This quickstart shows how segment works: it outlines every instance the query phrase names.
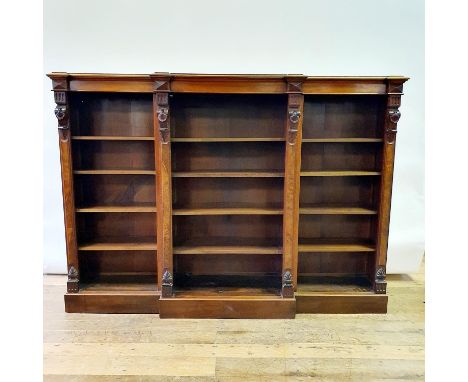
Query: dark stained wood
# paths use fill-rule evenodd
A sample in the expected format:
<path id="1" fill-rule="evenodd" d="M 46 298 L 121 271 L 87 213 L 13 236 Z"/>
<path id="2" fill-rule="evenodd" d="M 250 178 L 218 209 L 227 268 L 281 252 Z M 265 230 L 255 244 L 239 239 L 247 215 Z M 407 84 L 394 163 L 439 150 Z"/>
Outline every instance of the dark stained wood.
<path id="1" fill-rule="evenodd" d="M 297 284 L 298 225 L 299 207 L 299 191 L 300 183 L 302 126 L 304 107 L 304 96 L 301 94 L 302 88 L 303 77 L 292 77 L 287 80 L 288 96 L 288 105 L 285 124 L 285 137 L 286 141 L 285 146 L 285 169 L 283 215 L 283 264 L 282 275 L 284 281 L 285 277 L 291 278 L 292 288 L 295 289 Z M 283 282 L 283 295 L 286 297 L 291 297 L 291 292 L 287 291 L 285 296 L 285 283 Z"/>
<path id="2" fill-rule="evenodd" d="M 68 275 L 67 292 L 76 294 L 79 290 L 79 284 L 80 272 L 77 248 L 77 235 L 75 217 L 75 202 L 73 180 L 73 162 L 70 123 L 69 86 L 66 75 L 61 73 L 48 76 L 53 80 L 54 97 L 56 104 L 55 112 L 58 122 L 59 145 L 60 153 L 63 205 L 64 213 L 65 235 L 65 240 L 67 252 L 67 265 Z"/>
<path id="3" fill-rule="evenodd" d="M 384 295 L 370 294 L 366 295 L 358 294 L 354 295 L 350 294 L 343 295 L 326 293 L 320 294 L 308 294 L 296 293 L 296 313 L 337 314 L 367 314 L 371 313 L 382 314 L 387 313 L 388 296 Z"/>
<path id="4" fill-rule="evenodd" d="M 65 311 L 68 313 L 87 313 L 102 314 L 106 313 L 147 314 L 159 314 L 159 294 L 156 292 L 130 292 L 130 293 L 102 291 L 103 292 L 65 294 Z"/>
<path id="5" fill-rule="evenodd" d="M 68 268 L 68 292 L 65 298 L 66 312 L 111 313 L 157 313 L 161 308 L 161 317 L 198 318 L 293 318 L 296 313 L 385 313 L 387 303 L 385 274 L 396 129 L 405 77 L 308 77 L 301 75 L 155 74 L 83 74 L 58 72 L 51 73 L 59 130 Z"/>
<path id="6" fill-rule="evenodd" d="M 170 128 L 171 114 L 169 100 L 170 80 L 168 76 L 164 74 L 155 74 L 152 78 L 154 91 L 153 100 L 154 120 L 155 152 L 155 167 L 159 169 L 156 178 L 157 216 L 158 268 L 158 283 L 161 287 L 163 297 L 169 297 L 172 293 L 173 262 L 172 245 L 172 210 L 171 157 Z"/>
<path id="7" fill-rule="evenodd" d="M 261 296 L 244 296 L 240 297 L 192 297 L 190 298 L 184 297 L 160 300 L 160 318 L 224 318 L 231 319 L 235 318 L 252 319 L 288 319 L 295 317 L 296 305 L 296 300 L 293 298 L 269 297 Z"/>
<path id="8" fill-rule="evenodd" d="M 386 293 L 386 288 L 385 275 L 389 228 L 390 222 L 390 215 L 393 175 L 396 139 L 397 127 L 397 123 L 400 118 L 400 113 L 398 109 L 401 103 L 401 94 L 404 81 L 400 80 L 388 81 L 388 93 L 392 93 L 396 91 L 397 93 L 388 95 L 384 118 L 383 130 L 384 142 L 382 161 L 382 172 L 380 190 L 379 217 L 377 231 L 377 251 L 375 261 L 375 265 L 372 269 L 371 277 L 374 281 L 374 288 L 377 293 Z M 380 273 L 380 278 L 377 274 Z"/>

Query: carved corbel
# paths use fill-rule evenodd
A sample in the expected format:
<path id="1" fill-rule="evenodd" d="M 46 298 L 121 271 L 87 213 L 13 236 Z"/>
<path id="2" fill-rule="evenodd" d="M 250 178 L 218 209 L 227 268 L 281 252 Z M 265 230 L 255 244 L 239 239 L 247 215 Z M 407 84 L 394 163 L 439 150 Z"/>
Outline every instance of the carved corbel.
<path id="1" fill-rule="evenodd" d="M 287 142 L 288 144 L 293 145 L 296 143 L 299 126 L 302 117 L 301 104 L 302 95 L 296 94 L 290 94 L 288 102 L 288 119 Z"/>
<path id="2" fill-rule="evenodd" d="M 385 142 L 391 145 L 395 143 L 397 131 L 397 124 L 401 116 L 399 109 L 401 102 L 401 94 L 389 94 L 387 102 L 386 118 L 385 129 Z M 400 89 L 399 87 L 398 90 L 402 91 L 402 84 Z"/>
<path id="3" fill-rule="evenodd" d="M 162 277 L 161 296 L 162 297 L 172 297 L 173 282 L 173 278 L 171 273 L 170 273 L 168 269 L 165 269 L 165 270 Z"/>
<path id="4" fill-rule="evenodd" d="M 72 264 L 69 269 L 68 273 L 67 288 L 67 292 L 70 293 L 75 293 L 79 292 L 79 274 L 75 267 Z"/>
<path id="5" fill-rule="evenodd" d="M 378 267 L 375 276 L 375 293 L 378 294 L 385 294 L 386 292 L 386 284 L 387 286 L 385 269 L 383 266 L 379 266 L 381 267 Z"/>
<path id="6" fill-rule="evenodd" d="M 294 297 L 293 278 L 291 273 L 290 270 L 286 270 L 283 275 L 282 280 L 282 297 L 285 298 L 292 298 Z"/>
<path id="7" fill-rule="evenodd" d="M 54 91 L 54 97 L 56 105 L 55 110 L 54 108 L 54 113 L 58 121 L 58 128 L 61 130 L 65 130 L 69 129 L 69 117 L 67 101 L 67 92 L 63 91 Z"/>
<path id="8" fill-rule="evenodd" d="M 157 111 L 156 109 L 157 118 L 159 126 L 159 131 L 162 143 L 167 144 L 170 140 L 169 114 L 169 100 L 168 102 L 169 95 L 166 91 L 165 93 L 156 93 Z"/>

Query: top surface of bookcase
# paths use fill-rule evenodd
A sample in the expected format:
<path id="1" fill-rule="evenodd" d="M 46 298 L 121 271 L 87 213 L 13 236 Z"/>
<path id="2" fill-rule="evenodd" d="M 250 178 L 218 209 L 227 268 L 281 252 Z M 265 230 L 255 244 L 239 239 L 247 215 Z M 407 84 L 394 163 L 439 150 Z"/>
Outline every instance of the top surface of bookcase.
<path id="1" fill-rule="evenodd" d="M 237 93 L 282 94 L 290 92 L 287 83 L 302 83 L 302 94 L 402 94 L 402 84 L 409 79 L 403 76 L 307 76 L 300 74 L 196 74 L 174 73 L 130 74 L 80 73 L 52 72 L 47 75 L 53 80 L 53 91 L 61 90 L 99 92 L 138 92 L 151 93 L 155 91 L 154 84 L 156 80 L 170 81 L 170 92 L 205 93 Z"/>

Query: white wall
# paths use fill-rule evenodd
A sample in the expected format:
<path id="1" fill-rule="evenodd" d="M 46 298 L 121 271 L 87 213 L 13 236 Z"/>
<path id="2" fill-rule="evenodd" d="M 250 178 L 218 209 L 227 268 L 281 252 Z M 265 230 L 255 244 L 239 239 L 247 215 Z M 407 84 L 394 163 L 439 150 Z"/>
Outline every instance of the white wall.
<path id="1" fill-rule="evenodd" d="M 416 272 L 423 254 L 424 243 L 424 0 L 340 0 L 304 1 L 250 0 L 232 1 L 206 0 L 197 1 L 121 0 L 44 0 L 44 71 L 132 73 L 150 73 L 155 71 L 209 73 L 301 73 L 309 75 L 405 75 L 411 77 L 405 88 L 398 131 L 388 266 L 388 273 Z M 66 265 L 57 131 L 50 80 L 44 76 L 44 273 L 65 273 Z"/>

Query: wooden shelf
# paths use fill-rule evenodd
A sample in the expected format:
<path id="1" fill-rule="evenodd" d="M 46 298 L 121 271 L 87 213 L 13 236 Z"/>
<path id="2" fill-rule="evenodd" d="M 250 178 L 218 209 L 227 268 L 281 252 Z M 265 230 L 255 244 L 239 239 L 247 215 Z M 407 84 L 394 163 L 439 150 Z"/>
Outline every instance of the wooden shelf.
<path id="1" fill-rule="evenodd" d="M 231 246 L 209 245 L 205 245 L 201 246 L 175 246 L 172 253 L 181 255 L 186 254 L 214 254 L 212 255 L 221 254 L 258 254 L 267 255 L 278 254 L 282 254 L 282 248 L 272 246 L 268 247 L 264 246 Z"/>
<path id="2" fill-rule="evenodd" d="M 80 293 L 100 292 L 102 291 L 119 293 L 132 292 L 157 291 L 157 275 L 154 273 L 151 274 L 142 272 L 136 273 L 125 272 L 127 273 L 100 273 L 99 276 L 90 280 L 85 280 L 80 287 Z"/>
<path id="3" fill-rule="evenodd" d="M 305 143 L 376 143 L 383 142 L 383 139 L 379 138 L 302 138 L 302 142 Z"/>
<path id="4" fill-rule="evenodd" d="M 372 209 L 359 207 L 339 206 L 326 206 L 308 205 L 300 206 L 299 213 L 305 215 L 373 215 L 377 214 L 377 211 Z"/>
<path id="5" fill-rule="evenodd" d="M 251 177 L 258 178 L 262 177 L 267 178 L 273 178 L 284 177 L 284 171 L 191 171 L 189 172 L 173 172 L 172 175 L 174 177 L 182 177 L 186 178 L 191 177 L 198 177 L 202 178 L 206 177 L 211 178 L 223 177 L 230 178 L 242 178 Z"/>
<path id="6" fill-rule="evenodd" d="M 171 142 L 190 142 L 194 143 L 199 142 L 203 143 L 220 142 L 283 142 L 286 140 L 282 137 L 278 138 L 268 137 L 258 137 L 260 138 L 252 137 L 242 137 L 238 138 L 230 137 L 208 138 L 204 138 L 200 137 L 196 138 L 171 138 Z"/>
<path id="7" fill-rule="evenodd" d="M 78 245 L 78 251 L 105 251 L 107 250 L 112 251 L 157 251 L 157 245 L 155 241 L 148 241 L 146 242 L 99 242 L 89 243 Z"/>
<path id="8" fill-rule="evenodd" d="M 381 172 L 371 171 L 301 171 L 300 175 L 304 177 L 329 177 L 350 176 L 377 176 L 381 175 Z"/>
<path id="9" fill-rule="evenodd" d="M 303 243 L 299 242 L 298 251 L 303 253 L 306 252 L 374 252 L 376 248 L 374 244 L 367 242 L 351 241 L 346 241 L 342 239 L 330 240 L 311 240 L 307 243 Z"/>
<path id="10" fill-rule="evenodd" d="M 157 171 L 151 170 L 76 170 L 75 169 L 74 174 L 83 175 L 155 175 Z"/>
<path id="11" fill-rule="evenodd" d="M 184 209 L 173 209 L 173 215 L 181 216 L 200 215 L 282 215 L 284 210 L 277 208 L 188 208 Z"/>
<path id="12" fill-rule="evenodd" d="M 371 284 L 367 278 L 363 276 L 320 276 L 301 276 L 299 273 L 297 288 L 297 294 L 320 293 L 342 294 L 343 293 L 373 293 L 371 289 Z"/>
<path id="13" fill-rule="evenodd" d="M 104 205 L 100 206 L 96 206 L 80 207 L 76 208 L 76 213 L 152 213 L 157 211 L 156 206 L 152 205 L 146 205 L 124 206 L 107 206 Z"/>
<path id="14" fill-rule="evenodd" d="M 72 140 L 77 140 L 108 141 L 154 141 L 154 137 L 150 136 L 72 136 Z"/>

